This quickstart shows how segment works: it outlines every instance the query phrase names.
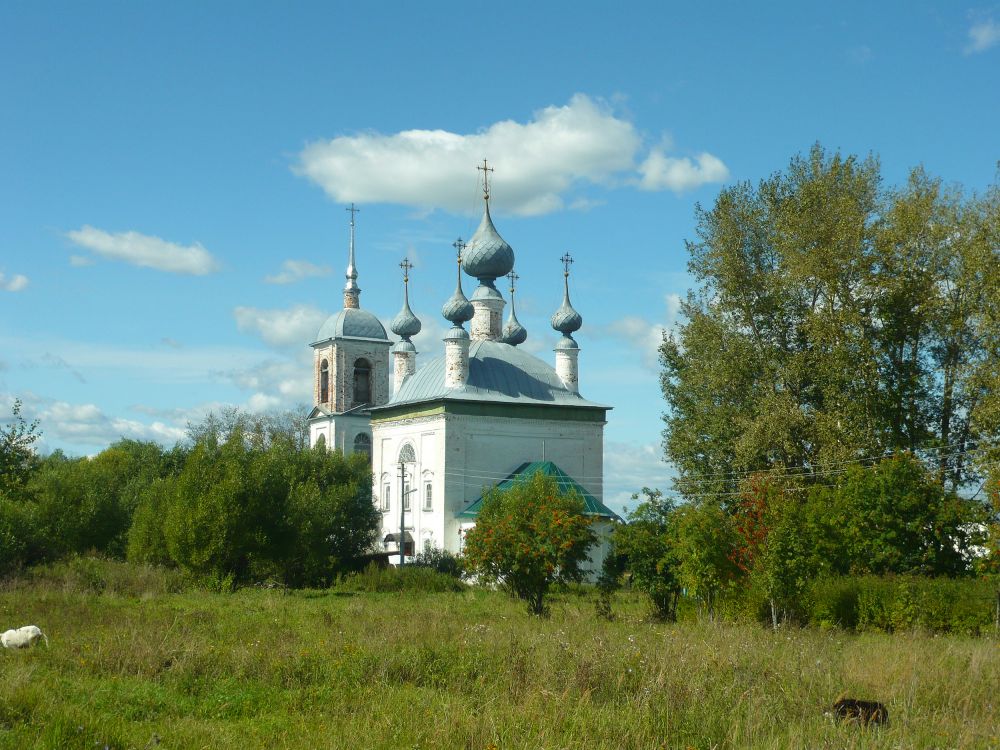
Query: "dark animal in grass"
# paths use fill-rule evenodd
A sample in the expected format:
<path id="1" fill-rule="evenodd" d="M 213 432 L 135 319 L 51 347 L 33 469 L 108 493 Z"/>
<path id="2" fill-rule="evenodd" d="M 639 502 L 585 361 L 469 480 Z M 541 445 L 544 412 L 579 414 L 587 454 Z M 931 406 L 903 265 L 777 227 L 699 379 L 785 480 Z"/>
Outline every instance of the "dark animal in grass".
<path id="1" fill-rule="evenodd" d="M 841 697 L 833 704 L 832 716 L 839 721 L 851 721 L 866 725 L 883 725 L 888 723 L 888 711 L 885 705 L 880 702 Z"/>

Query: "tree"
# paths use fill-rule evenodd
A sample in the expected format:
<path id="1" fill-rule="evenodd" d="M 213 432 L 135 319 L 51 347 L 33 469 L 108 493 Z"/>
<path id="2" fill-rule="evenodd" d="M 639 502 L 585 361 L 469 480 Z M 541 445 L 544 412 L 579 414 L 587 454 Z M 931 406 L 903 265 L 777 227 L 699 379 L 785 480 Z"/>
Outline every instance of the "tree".
<path id="1" fill-rule="evenodd" d="M 582 579 L 580 565 L 586 558 L 587 549 L 595 542 L 590 520 L 585 516 L 583 500 L 574 492 L 562 493 L 553 477 L 537 474 L 526 481 L 516 483 L 506 490 L 491 489 L 486 494 L 474 528 L 466 534 L 465 555 L 471 570 L 486 582 L 497 582 L 527 603 L 530 612 L 537 615 L 544 614 L 544 598 L 552 584 Z"/>
<path id="2" fill-rule="evenodd" d="M 12 417 L 6 424 L 0 427 L 0 492 L 15 494 L 25 483 L 39 462 L 34 449 L 35 444 L 41 436 L 38 430 L 38 421 L 27 422 L 22 415 L 22 403 L 20 399 L 15 399 L 12 406 Z"/>
<path id="3" fill-rule="evenodd" d="M 979 507 L 940 486 L 936 476 L 911 454 L 904 453 L 867 468 L 850 466 L 838 487 L 812 489 L 806 512 L 818 529 L 816 547 L 826 555 L 835 574 L 914 574 L 955 576 L 967 572 L 972 525 L 980 519 Z"/>
<path id="4" fill-rule="evenodd" d="M 613 555 L 607 559 L 615 559 L 620 556 L 625 569 L 631 576 L 632 587 L 648 595 L 658 617 L 670 621 L 675 620 L 678 600 L 682 589 L 678 575 L 678 561 L 672 544 L 671 527 L 675 510 L 673 503 L 658 490 L 643 488 L 642 493 L 646 499 L 628 516 L 627 523 L 616 527 L 612 535 Z M 638 495 L 633 495 L 633 499 L 638 499 Z"/>
<path id="5" fill-rule="evenodd" d="M 692 502 L 679 505 L 673 513 L 673 522 L 670 526 L 670 542 L 677 565 L 678 580 L 687 592 L 701 600 L 706 608 L 709 618 L 714 620 L 714 607 L 719 592 L 737 577 L 738 570 L 733 561 L 733 554 L 737 541 L 732 518 L 720 504 L 709 498 L 696 503 Z"/>
<path id="6" fill-rule="evenodd" d="M 884 189 L 877 159 L 827 154 L 818 144 L 807 155 L 794 157 L 786 170 L 753 185 L 742 183 L 722 189 L 712 209 L 697 208 L 697 240 L 688 243 L 689 268 L 698 285 L 683 305 L 684 321 L 661 345 L 662 387 L 667 403 L 664 437 L 666 456 L 678 469 L 677 489 L 692 497 L 720 492 L 735 498 L 741 480 L 754 471 L 792 470 L 813 484 L 845 462 L 869 462 L 906 449 L 936 468 L 936 482 L 955 490 L 981 473 L 968 459 L 969 450 L 1000 439 L 996 386 L 1000 360 L 1000 236 L 1000 190 L 993 186 L 985 196 L 967 196 L 916 169 L 902 189 Z"/>

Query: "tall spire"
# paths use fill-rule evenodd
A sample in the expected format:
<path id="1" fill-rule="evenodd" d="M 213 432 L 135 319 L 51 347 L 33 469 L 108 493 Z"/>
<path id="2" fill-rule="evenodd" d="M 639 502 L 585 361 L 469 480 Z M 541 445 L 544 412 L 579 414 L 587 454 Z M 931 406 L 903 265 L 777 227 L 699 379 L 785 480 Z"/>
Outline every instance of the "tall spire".
<path id="1" fill-rule="evenodd" d="M 344 209 L 351 213 L 350 226 L 349 259 L 346 275 L 347 281 L 344 288 L 344 308 L 360 308 L 359 298 L 361 290 L 356 281 L 358 276 L 355 261 L 355 214 L 360 211 L 352 202 L 351 207 Z"/>
<path id="2" fill-rule="evenodd" d="M 517 346 L 525 341 L 527 337 L 527 331 L 519 321 L 516 316 L 514 300 L 515 296 L 515 282 L 520 278 L 513 270 L 505 276 L 510 282 L 510 289 L 511 301 L 510 314 L 503 330 L 503 334 L 500 339 L 501 343 L 509 344 L 513 346 Z"/>
<path id="3" fill-rule="evenodd" d="M 408 300 L 408 290 L 409 272 L 413 265 L 405 258 L 399 265 L 403 270 L 404 292 L 404 302 L 402 308 L 392 321 L 390 326 L 391 330 L 405 342 L 410 343 L 410 338 L 420 332 L 422 326 L 420 321 L 414 314 L 410 308 Z"/>

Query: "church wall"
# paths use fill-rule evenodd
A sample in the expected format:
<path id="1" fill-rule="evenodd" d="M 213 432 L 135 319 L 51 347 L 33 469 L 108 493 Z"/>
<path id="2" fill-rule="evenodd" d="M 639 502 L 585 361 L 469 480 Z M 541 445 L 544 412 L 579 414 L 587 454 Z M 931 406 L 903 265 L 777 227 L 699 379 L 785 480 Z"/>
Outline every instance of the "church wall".
<path id="1" fill-rule="evenodd" d="M 380 541 L 389 533 L 398 534 L 400 522 L 400 482 L 398 472 L 398 455 L 404 444 L 409 443 L 413 448 L 416 461 L 406 466 L 411 488 L 417 490 L 410 495 L 410 510 L 404 513 L 404 526 L 416 542 L 416 551 L 420 552 L 426 540 L 436 547 L 457 551 L 457 540 L 448 540 L 445 536 L 446 529 L 444 450 L 445 419 L 444 414 L 416 419 L 406 419 L 373 425 L 373 496 L 379 505 L 383 500 L 385 482 L 390 485 L 390 498 L 388 511 L 383 511 Z M 425 486 L 430 483 L 432 494 L 432 510 L 424 511 Z"/>
<path id="2" fill-rule="evenodd" d="M 404 442 L 411 442 L 416 454 L 415 474 L 420 480 L 418 489 L 423 493 L 423 480 L 432 481 L 434 510 L 429 513 L 420 510 L 422 497 L 415 494 L 405 524 L 420 548 L 425 539 L 452 552 L 460 552 L 460 523 L 455 515 L 483 493 L 484 488 L 501 481 L 525 461 L 552 460 L 600 500 L 603 496 L 603 423 L 540 419 L 506 418 L 437 414 L 413 419 L 384 420 L 373 424 L 373 451 L 374 497 L 382 498 L 384 476 L 391 484 L 389 513 L 384 513 L 381 538 L 398 532 L 399 521 L 397 457 Z"/>
<path id="3" fill-rule="evenodd" d="M 353 452 L 354 439 L 360 433 L 371 434 L 370 420 L 368 416 L 356 415 L 333 415 L 313 418 L 309 423 L 310 437 L 310 447 L 314 447 L 322 435 L 328 449 L 339 449 L 345 456 Z"/>

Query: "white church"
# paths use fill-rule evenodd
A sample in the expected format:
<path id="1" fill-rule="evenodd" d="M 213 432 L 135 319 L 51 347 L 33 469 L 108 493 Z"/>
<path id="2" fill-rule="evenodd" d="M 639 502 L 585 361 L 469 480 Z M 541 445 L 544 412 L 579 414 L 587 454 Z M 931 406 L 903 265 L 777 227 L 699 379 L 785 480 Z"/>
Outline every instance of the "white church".
<path id="1" fill-rule="evenodd" d="M 620 518 L 603 504 L 603 432 L 609 407 L 586 400 L 578 392 L 578 345 L 572 335 L 582 327 L 582 318 L 569 303 L 569 255 L 564 256 L 564 296 L 550 323 L 561 336 L 554 350 L 554 367 L 517 347 L 528 338 L 514 311 L 514 251 L 497 231 L 490 216 L 488 180 L 484 180 L 484 213 L 478 229 L 468 243 L 456 242 L 458 275 L 455 293 L 443 304 L 442 315 L 452 326 L 444 337 L 445 355 L 418 366 L 416 349 L 411 340 L 422 328 L 408 303 L 408 263 L 404 262 L 404 304 L 389 328 L 400 339 L 393 344 L 376 316 L 361 308 L 356 261 L 354 210 L 351 206 L 349 255 L 342 309 L 325 321 L 312 345 L 314 353 L 314 406 L 309 416 L 311 446 L 322 440 L 332 449 L 370 454 L 373 474 L 373 500 L 382 512 L 381 542 L 385 551 L 412 555 L 428 546 L 461 553 L 464 532 L 473 526 L 484 492 L 494 485 L 505 487 L 541 471 L 554 477 L 563 489 L 575 489 L 583 498 L 601 542 L 591 549 L 589 569 L 598 571 L 606 552 L 608 530 Z M 511 308 L 505 325 L 500 323 L 506 302 L 495 283 L 504 277 L 510 278 Z M 462 290 L 462 271 L 479 282 L 469 300 Z"/>

